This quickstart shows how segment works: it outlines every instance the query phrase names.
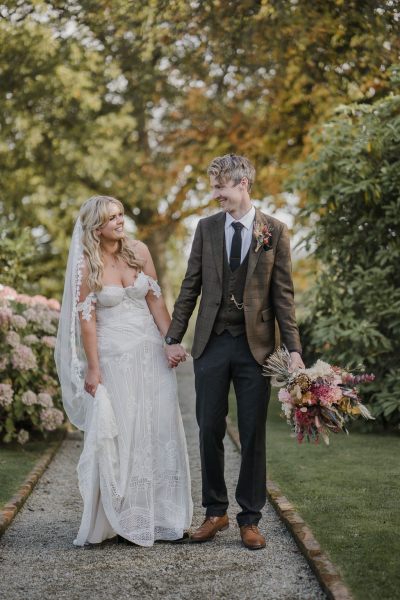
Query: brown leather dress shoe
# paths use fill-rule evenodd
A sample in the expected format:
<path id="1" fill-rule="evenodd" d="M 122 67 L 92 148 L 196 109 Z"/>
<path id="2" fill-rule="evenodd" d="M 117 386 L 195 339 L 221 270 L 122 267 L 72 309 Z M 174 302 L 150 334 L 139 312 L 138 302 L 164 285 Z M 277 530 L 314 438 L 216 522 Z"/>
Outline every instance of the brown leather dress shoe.
<path id="1" fill-rule="evenodd" d="M 251 550 L 255 550 L 264 548 L 266 546 L 266 542 L 264 536 L 260 532 L 258 528 L 255 524 L 248 524 L 240 527 L 240 532 L 242 541 L 245 547 Z"/>
<path id="2" fill-rule="evenodd" d="M 212 516 L 206 517 L 202 524 L 190 537 L 190 542 L 205 542 L 213 539 L 217 532 L 226 530 L 229 526 L 229 522 L 228 515 L 224 514 L 226 515 L 220 516 Z"/>

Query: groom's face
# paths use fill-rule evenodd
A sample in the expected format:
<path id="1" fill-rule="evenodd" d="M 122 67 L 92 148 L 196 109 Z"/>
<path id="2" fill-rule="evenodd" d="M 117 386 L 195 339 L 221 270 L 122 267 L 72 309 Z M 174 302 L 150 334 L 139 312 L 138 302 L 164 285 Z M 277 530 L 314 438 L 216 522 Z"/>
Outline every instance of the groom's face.
<path id="1" fill-rule="evenodd" d="M 242 182 L 235 184 L 234 180 L 222 181 L 215 177 L 211 176 L 210 178 L 210 182 L 212 193 L 212 198 L 217 200 L 222 210 L 229 213 L 235 213 L 241 205 L 243 195 Z"/>

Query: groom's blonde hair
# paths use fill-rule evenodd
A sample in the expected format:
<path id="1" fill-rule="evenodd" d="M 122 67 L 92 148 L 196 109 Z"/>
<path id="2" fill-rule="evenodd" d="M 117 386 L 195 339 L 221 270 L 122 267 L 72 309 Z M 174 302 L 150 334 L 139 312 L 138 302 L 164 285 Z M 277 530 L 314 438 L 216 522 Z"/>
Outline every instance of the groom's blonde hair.
<path id="1" fill-rule="evenodd" d="M 232 179 L 235 185 L 239 184 L 242 178 L 246 177 L 248 181 L 248 191 L 250 191 L 255 179 L 256 172 L 254 167 L 247 157 L 232 154 L 228 154 L 213 159 L 207 170 L 208 175 L 216 178 L 221 183 L 225 183 Z"/>

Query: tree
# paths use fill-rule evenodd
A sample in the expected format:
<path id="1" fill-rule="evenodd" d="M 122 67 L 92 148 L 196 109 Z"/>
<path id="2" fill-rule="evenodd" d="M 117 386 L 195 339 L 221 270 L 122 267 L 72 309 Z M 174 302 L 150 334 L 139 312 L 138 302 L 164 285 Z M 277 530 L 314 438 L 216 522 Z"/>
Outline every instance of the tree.
<path id="1" fill-rule="evenodd" d="M 312 6 L 305 0 L 296 3 L 273 0 L 218 1 L 152 0 L 144 4 L 115 0 L 76 0 L 37 2 L 21 0 L 0 5 L 0 64 L 2 79 L 0 86 L 0 156 L 1 178 L 0 201 L 6 220 L 16 219 L 21 227 L 34 226 L 38 257 L 33 278 L 42 292 L 54 294 L 61 289 L 66 247 L 80 203 L 92 193 L 110 193 L 122 200 L 138 236 L 150 246 L 165 291 L 170 281 L 167 264 L 172 251 L 169 239 L 185 237 L 187 217 L 201 213 L 208 205 L 206 167 L 213 156 L 228 152 L 242 152 L 256 162 L 258 177 L 254 192 L 258 198 L 274 195 L 278 204 L 282 183 L 295 162 L 308 152 L 310 126 L 323 121 L 338 103 L 388 94 L 387 67 L 398 53 L 396 9 L 387 2 L 355 1 L 332 0 Z"/>
<path id="2" fill-rule="evenodd" d="M 309 315 L 303 327 L 306 357 L 309 361 L 316 355 L 344 365 L 362 363 L 377 376 L 374 385 L 365 390 L 365 396 L 371 403 L 375 415 L 387 426 L 400 426 L 400 398 L 398 392 L 400 381 L 399 355 L 400 351 L 400 242 L 400 200 L 398 191 L 400 184 L 400 95 L 393 94 L 370 105 L 358 104 L 340 108 L 336 117 L 313 136 L 313 152 L 296 175 L 293 186 L 303 191 L 305 206 L 302 215 L 312 226 L 306 242 L 319 264 L 310 305 Z M 400 82 L 399 69 L 393 72 L 393 83 L 397 88 Z"/>

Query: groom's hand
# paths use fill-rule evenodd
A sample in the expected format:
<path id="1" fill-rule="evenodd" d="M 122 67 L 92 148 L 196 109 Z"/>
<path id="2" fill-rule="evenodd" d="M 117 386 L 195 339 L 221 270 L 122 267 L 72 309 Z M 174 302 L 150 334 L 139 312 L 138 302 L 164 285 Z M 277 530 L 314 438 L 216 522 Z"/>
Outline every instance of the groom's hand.
<path id="1" fill-rule="evenodd" d="M 179 363 L 186 360 L 186 352 L 184 348 L 179 344 L 171 344 L 165 346 L 165 350 L 170 368 L 175 368 Z"/>
<path id="2" fill-rule="evenodd" d="M 298 369 L 304 369 L 305 367 L 301 355 L 297 352 L 290 352 L 290 358 L 291 356 L 289 371 L 292 372 Z"/>

